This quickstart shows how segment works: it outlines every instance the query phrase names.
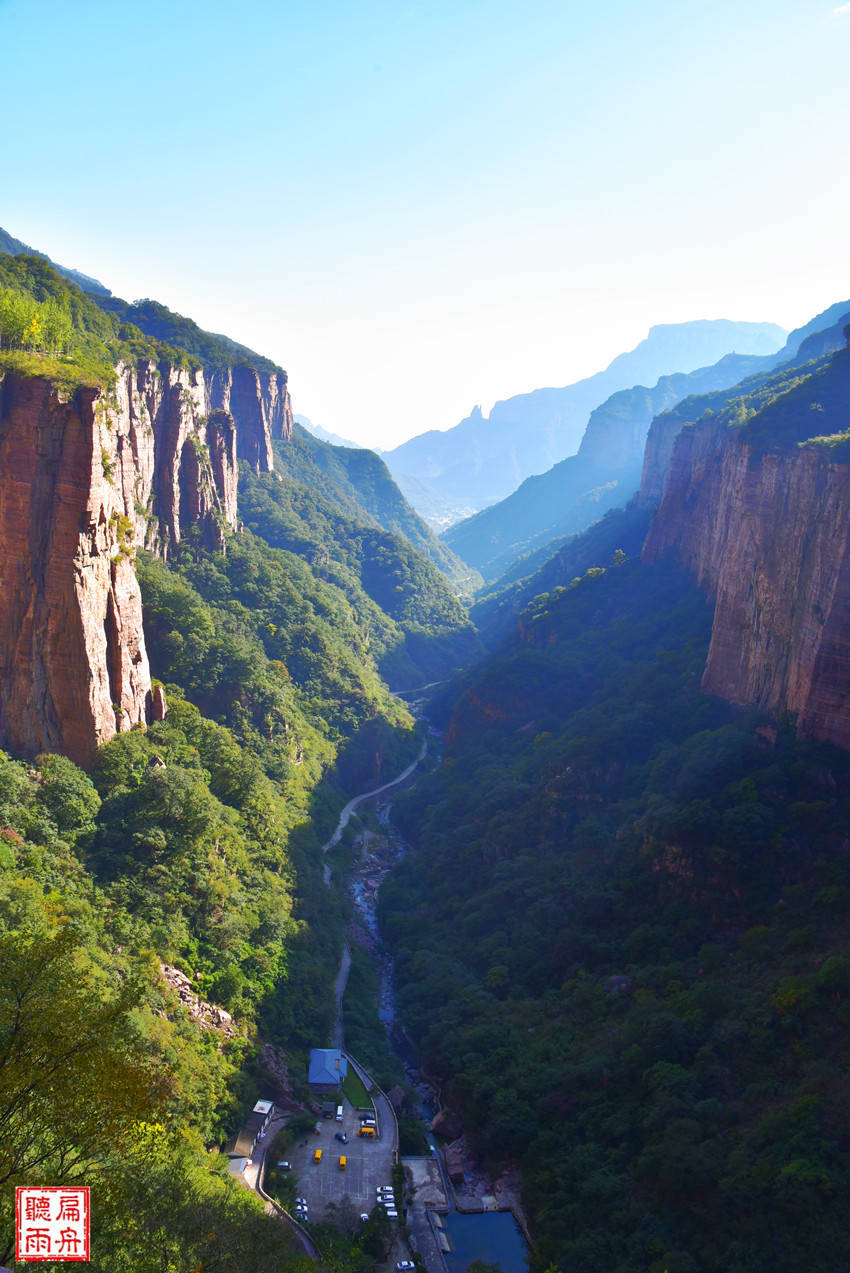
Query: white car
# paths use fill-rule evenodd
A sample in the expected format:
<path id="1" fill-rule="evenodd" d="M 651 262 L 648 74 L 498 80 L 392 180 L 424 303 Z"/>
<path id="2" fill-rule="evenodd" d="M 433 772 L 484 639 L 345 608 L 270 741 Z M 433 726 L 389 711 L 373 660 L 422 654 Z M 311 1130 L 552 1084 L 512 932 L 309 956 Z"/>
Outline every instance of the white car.
<path id="1" fill-rule="evenodd" d="M 403 1271 L 414 1270 L 415 1266 L 414 1262 L 410 1260 L 402 1260 L 396 1264 L 397 1273 L 403 1273 Z"/>
<path id="2" fill-rule="evenodd" d="M 386 1216 L 390 1219 L 398 1219 L 398 1212 L 393 1208 L 387 1207 L 385 1211 Z"/>
<path id="3" fill-rule="evenodd" d="M 370 1218 L 369 1213 L 360 1213 L 360 1218 L 361 1222 L 367 1222 Z"/>

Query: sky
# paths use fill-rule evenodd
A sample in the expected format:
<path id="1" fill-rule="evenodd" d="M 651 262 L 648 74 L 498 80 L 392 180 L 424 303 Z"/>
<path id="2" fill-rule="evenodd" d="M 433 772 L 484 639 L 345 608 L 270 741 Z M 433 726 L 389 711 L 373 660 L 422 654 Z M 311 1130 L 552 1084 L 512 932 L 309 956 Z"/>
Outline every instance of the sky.
<path id="1" fill-rule="evenodd" d="M 430 428 L 448 429 L 477 405 L 591 374 L 640 341 L 653 323 L 722 317 L 795 326 L 850 293 L 848 248 L 850 5 L 808 0 L 712 0 L 710 6 L 654 0 L 579 3 L 572 0 L 278 1 L 150 0 L 144 6 L 89 0 L 0 0 L 1 101 L 6 122 L 0 140 L 0 226 L 62 263 L 93 275 L 127 300 L 148 296 L 275 359 L 288 370 L 295 409 L 328 430 L 383 449 Z"/>

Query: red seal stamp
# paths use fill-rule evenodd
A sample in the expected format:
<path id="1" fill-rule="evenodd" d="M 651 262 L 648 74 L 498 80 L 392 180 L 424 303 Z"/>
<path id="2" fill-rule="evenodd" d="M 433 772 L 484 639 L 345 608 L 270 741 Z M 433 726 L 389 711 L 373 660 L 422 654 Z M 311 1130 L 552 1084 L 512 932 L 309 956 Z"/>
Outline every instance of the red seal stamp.
<path id="1" fill-rule="evenodd" d="M 90 1261 L 90 1187 L 50 1186 L 35 1187 L 23 1186 L 16 1188 L 16 1261 Z"/>

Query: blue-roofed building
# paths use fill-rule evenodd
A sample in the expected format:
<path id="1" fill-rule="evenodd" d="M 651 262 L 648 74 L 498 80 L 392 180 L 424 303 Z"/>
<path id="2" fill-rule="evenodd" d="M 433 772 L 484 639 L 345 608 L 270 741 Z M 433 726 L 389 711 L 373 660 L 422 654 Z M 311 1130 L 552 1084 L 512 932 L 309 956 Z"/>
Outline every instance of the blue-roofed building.
<path id="1" fill-rule="evenodd" d="M 339 1049 L 311 1049 L 309 1061 L 308 1080 L 310 1087 L 319 1092 L 336 1093 L 347 1074 L 348 1064 L 347 1059 Z"/>

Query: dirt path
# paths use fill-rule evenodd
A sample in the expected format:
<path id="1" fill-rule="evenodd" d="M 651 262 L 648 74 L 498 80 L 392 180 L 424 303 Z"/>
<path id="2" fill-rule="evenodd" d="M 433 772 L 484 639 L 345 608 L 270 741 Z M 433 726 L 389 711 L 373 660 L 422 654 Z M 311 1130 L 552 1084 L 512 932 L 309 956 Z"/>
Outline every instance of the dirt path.
<path id="1" fill-rule="evenodd" d="M 326 854 L 330 848 L 337 844 L 343 831 L 349 822 L 351 815 L 358 805 L 365 801 L 381 794 L 400 784 L 414 772 L 426 754 L 428 744 L 426 739 L 423 743 L 418 755 L 396 778 L 374 789 L 361 793 L 350 800 L 343 808 L 336 828 L 333 834 L 322 848 L 322 853 Z M 330 865 L 326 862 L 323 875 L 325 883 L 329 885 L 331 873 Z"/>

